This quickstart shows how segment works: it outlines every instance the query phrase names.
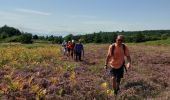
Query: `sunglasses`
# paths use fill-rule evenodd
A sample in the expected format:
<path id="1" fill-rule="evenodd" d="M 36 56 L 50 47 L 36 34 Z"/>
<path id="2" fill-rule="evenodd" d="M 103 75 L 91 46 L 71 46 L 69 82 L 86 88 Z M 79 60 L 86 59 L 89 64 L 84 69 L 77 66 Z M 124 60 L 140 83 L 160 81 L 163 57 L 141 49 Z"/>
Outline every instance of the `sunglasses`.
<path id="1" fill-rule="evenodd" d="M 122 42 L 123 40 L 122 39 L 118 39 L 118 41 Z"/>

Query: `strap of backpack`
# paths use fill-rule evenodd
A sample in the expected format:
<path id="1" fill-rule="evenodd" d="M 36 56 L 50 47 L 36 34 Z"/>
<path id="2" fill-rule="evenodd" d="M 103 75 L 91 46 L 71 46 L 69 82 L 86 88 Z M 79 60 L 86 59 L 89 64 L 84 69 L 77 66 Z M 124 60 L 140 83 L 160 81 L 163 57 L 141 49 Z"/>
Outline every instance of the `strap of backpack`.
<path id="1" fill-rule="evenodd" d="M 112 50 L 111 55 L 115 56 L 114 55 L 115 44 L 112 44 Z M 126 47 L 125 44 L 122 44 L 124 53 L 125 55 L 125 51 Z"/>
<path id="2" fill-rule="evenodd" d="M 115 44 L 113 42 L 112 47 L 111 52 L 112 50 L 111 55 L 115 56 L 114 55 Z"/>
<path id="3" fill-rule="evenodd" d="M 124 52 L 125 55 L 125 51 L 126 47 L 125 44 L 122 44 Z"/>

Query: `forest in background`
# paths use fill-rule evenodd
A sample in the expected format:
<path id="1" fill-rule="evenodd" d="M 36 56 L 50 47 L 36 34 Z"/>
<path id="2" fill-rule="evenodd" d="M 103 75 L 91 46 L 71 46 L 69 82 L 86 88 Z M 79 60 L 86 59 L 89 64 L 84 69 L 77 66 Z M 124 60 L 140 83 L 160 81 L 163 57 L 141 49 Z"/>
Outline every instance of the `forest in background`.
<path id="1" fill-rule="evenodd" d="M 63 40 L 69 41 L 73 39 L 76 41 L 80 40 L 84 43 L 110 43 L 114 42 L 115 38 L 120 34 L 125 35 L 125 42 L 130 43 L 136 43 L 150 41 L 161 40 L 165 40 L 169 38 L 170 36 L 170 30 L 154 30 L 136 31 L 127 31 L 107 32 L 99 31 L 101 32 L 96 32 L 89 34 L 76 35 L 70 34 L 66 36 L 56 36 L 52 35 L 48 36 L 43 36 L 33 35 L 32 33 L 22 32 L 20 30 L 13 27 L 10 27 L 6 25 L 2 26 L 4 27 L 0 27 L 0 42 L 15 42 L 28 43 L 32 43 L 35 41 L 48 41 L 52 43 L 58 43 L 58 44 L 62 43 Z"/>

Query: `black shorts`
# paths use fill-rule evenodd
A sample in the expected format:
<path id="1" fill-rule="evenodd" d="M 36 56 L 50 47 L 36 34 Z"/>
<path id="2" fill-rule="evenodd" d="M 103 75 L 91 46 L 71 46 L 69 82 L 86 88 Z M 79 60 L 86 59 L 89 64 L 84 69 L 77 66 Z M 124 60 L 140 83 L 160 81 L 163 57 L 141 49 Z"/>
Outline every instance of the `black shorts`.
<path id="1" fill-rule="evenodd" d="M 124 70 L 124 65 L 122 65 L 119 69 L 111 68 L 110 72 L 111 76 L 113 76 L 117 78 L 118 79 L 119 79 L 123 78 Z"/>

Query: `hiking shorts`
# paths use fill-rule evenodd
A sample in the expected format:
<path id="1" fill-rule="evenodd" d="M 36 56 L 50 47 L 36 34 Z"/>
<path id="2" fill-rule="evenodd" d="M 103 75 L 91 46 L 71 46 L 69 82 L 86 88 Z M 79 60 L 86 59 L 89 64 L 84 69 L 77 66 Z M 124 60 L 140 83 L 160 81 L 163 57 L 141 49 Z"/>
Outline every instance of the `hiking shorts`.
<path id="1" fill-rule="evenodd" d="M 111 68 L 110 73 L 110 75 L 116 77 L 118 83 L 122 77 L 123 79 L 124 69 L 124 65 L 122 65 L 119 69 Z"/>

